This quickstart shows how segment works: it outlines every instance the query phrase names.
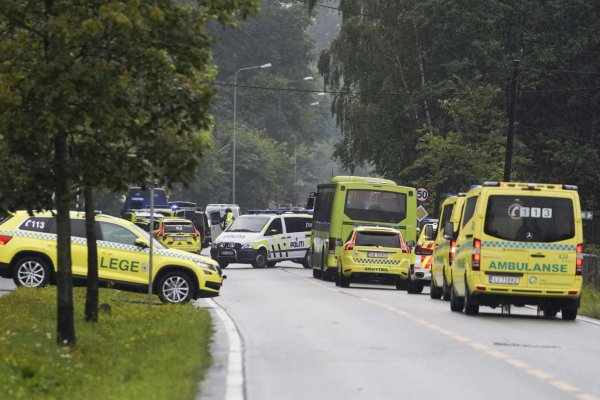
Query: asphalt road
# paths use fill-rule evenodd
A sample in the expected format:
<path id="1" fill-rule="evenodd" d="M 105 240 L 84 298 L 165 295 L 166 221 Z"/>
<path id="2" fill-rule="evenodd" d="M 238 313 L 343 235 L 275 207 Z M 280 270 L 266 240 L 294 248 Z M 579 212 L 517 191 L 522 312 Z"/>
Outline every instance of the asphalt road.
<path id="1" fill-rule="evenodd" d="M 412 295 L 384 286 L 356 285 L 346 289 L 312 278 L 311 272 L 294 263 L 283 263 L 274 268 L 258 270 L 245 265 L 232 264 L 225 271 L 228 277 L 216 302 L 231 316 L 242 335 L 246 400 L 329 399 L 456 399 L 475 398 L 498 399 L 600 399 L 600 324 L 579 320 L 572 322 L 538 317 L 533 309 L 513 307 L 511 315 L 503 315 L 501 311 L 482 307 L 480 316 L 472 317 L 449 311 L 449 303 L 430 299 L 426 288 L 422 295 Z M 224 330 L 217 328 L 217 349 L 214 363 L 218 377 L 212 382 L 204 382 L 200 398 L 223 399 L 224 389 L 207 386 L 225 380 L 227 351 Z M 0 278 L 0 296 L 15 287 L 10 280 Z"/>
<path id="2" fill-rule="evenodd" d="M 283 263 L 274 268 L 260 270 L 244 265 L 231 265 L 225 270 L 228 278 L 217 301 L 234 320 L 243 338 L 246 399 L 252 400 L 275 399 L 419 399 L 424 398 L 463 399 L 468 398 L 505 399 L 526 398 L 532 399 L 600 398 L 600 325 L 579 320 L 572 322 L 538 317 L 533 309 L 513 307 L 511 315 L 503 315 L 501 310 L 481 307 L 481 316 L 473 317 L 451 312 L 447 302 L 429 299 L 427 287 L 422 295 L 412 295 L 384 286 L 357 285 L 346 289 L 312 278 L 311 272 L 294 263 Z"/>
<path id="3" fill-rule="evenodd" d="M 0 296 L 1 296 L 15 289 L 15 286 L 12 280 L 13 279 L 8 279 L 0 278 Z"/>

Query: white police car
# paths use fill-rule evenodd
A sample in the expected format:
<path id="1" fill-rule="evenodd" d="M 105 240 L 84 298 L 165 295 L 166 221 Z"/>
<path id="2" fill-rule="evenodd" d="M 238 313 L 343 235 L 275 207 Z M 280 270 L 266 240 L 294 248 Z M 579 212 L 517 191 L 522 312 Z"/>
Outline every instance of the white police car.
<path id="1" fill-rule="evenodd" d="M 288 260 L 302 264 L 305 268 L 309 268 L 307 255 L 310 245 L 312 225 L 312 216 L 307 214 L 287 213 L 276 213 L 258 212 L 260 213 L 243 215 L 234 220 L 233 224 L 217 237 L 212 244 L 211 251 L 211 257 L 218 262 L 221 268 L 225 268 L 231 263 L 249 263 L 255 268 L 273 267 L 277 262 Z"/>

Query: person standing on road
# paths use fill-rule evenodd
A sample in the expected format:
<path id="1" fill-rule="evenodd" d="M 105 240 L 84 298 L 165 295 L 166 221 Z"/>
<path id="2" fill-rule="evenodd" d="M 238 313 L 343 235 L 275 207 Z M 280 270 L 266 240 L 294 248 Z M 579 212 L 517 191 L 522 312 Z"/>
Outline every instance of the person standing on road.
<path id="1" fill-rule="evenodd" d="M 229 208 L 227 208 L 225 212 L 225 215 L 223 219 L 223 230 L 226 230 L 232 223 L 235 218 L 234 219 L 234 215 L 231 209 Z"/>

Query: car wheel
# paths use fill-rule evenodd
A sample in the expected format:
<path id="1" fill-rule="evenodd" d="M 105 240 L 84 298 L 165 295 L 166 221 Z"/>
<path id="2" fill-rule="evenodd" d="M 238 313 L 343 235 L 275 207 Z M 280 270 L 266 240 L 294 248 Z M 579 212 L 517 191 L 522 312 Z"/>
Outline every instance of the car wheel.
<path id="1" fill-rule="evenodd" d="M 466 287 L 466 291 L 464 301 L 464 311 L 466 315 L 478 315 L 479 313 L 479 304 L 478 304 L 474 302 L 472 297 L 470 294 L 468 287 Z"/>
<path id="2" fill-rule="evenodd" d="M 218 262 L 221 269 L 223 269 L 227 268 L 229 264 L 228 262 L 220 261 Z"/>
<path id="3" fill-rule="evenodd" d="M 553 318 L 557 316 L 558 310 L 556 307 L 548 306 L 543 309 L 543 314 L 545 318 Z"/>
<path id="4" fill-rule="evenodd" d="M 160 299 L 163 303 L 182 304 L 189 302 L 192 297 L 194 288 L 191 280 L 188 275 L 182 272 L 177 271 L 168 273 L 160 280 L 158 287 L 158 294 Z"/>
<path id="5" fill-rule="evenodd" d="M 322 278 L 321 277 L 321 271 L 314 268 L 313 268 L 312 272 L 313 276 L 313 278 L 318 279 Z"/>
<path id="6" fill-rule="evenodd" d="M 443 279 L 442 298 L 445 301 L 449 301 L 451 296 L 450 289 L 446 279 L 445 275 L 444 273 Z"/>
<path id="7" fill-rule="evenodd" d="M 259 249 L 255 257 L 255 259 L 252 263 L 253 268 L 263 268 L 268 265 L 267 264 L 267 253 L 265 249 Z"/>
<path id="8" fill-rule="evenodd" d="M 430 298 L 433 299 L 440 299 L 442 296 L 443 292 L 442 288 L 438 288 L 435 284 L 433 278 L 432 279 L 430 287 Z"/>
<path id="9" fill-rule="evenodd" d="M 303 260 L 302 261 L 302 266 L 305 268 L 311 268 L 311 265 L 309 256 L 309 252 L 307 251 L 305 256 Z"/>
<path id="10" fill-rule="evenodd" d="M 562 308 L 561 312 L 563 321 L 564 320 L 575 320 L 577 316 L 578 310 L 577 308 Z"/>
<path id="11" fill-rule="evenodd" d="M 464 297 L 460 297 L 455 294 L 452 284 L 449 288 L 450 292 L 450 307 L 452 311 L 457 312 L 462 312 L 464 308 L 464 305 L 465 301 Z"/>
<path id="12" fill-rule="evenodd" d="M 350 278 L 347 277 L 343 274 L 339 274 L 339 286 L 343 288 L 348 288 L 350 285 Z"/>
<path id="13" fill-rule="evenodd" d="M 424 283 L 422 281 L 418 280 L 413 280 L 409 277 L 407 284 L 407 293 L 412 294 L 418 294 L 422 293 L 424 287 Z"/>
<path id="14" fill-rule="evenodd" d="M 16 286 L 22 286 L 35 288 L 44 286 L 48 283 L 50 271 L 47 262 L 40 258 L 31 256 L 20 259 L 15 265 L 13 271 L 13 280 Z"/>

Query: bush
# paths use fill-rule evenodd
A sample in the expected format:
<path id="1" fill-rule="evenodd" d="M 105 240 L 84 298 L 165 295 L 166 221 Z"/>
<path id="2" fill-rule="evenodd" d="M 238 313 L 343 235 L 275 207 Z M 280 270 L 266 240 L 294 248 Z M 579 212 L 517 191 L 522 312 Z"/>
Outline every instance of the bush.
<path id="1" fill-rule="evenodd" d="M 579 314 L 593 318 L 600 318 L 600 291 L 590 284 L 586 284 L 583 289 L 582 297 L 579 312 Z"/>

